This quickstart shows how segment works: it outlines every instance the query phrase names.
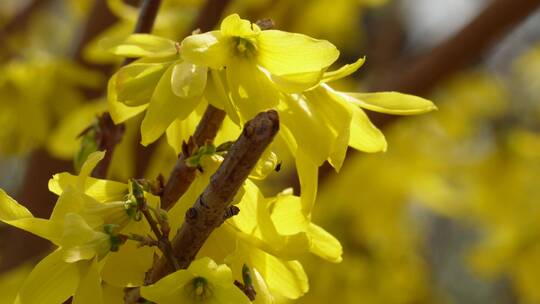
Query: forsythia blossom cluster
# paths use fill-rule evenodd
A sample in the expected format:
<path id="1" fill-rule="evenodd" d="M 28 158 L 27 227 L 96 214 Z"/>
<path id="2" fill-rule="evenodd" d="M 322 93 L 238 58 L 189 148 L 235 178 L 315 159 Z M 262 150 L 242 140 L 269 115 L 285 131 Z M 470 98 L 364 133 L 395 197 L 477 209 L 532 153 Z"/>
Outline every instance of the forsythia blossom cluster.
<path id="1" fill-rule="evenodd" d="M 146 145 L 156 140 L 170 127 L 174 120 L 185 120 L 202 103 L 207 103 L 226 111 L 229 118 L 239 126 L 259 112 L 271 108 L 277 109 L 282 123 L 278 143 L 283 143 L 294 156 L 301 183 L 304 213 L 310 214 L 317 187 L 317 169 L 326 159 L 337 171 L 341 167 L 348 146 L 367 152 L 386 151 L 386 142 L 383 134 L 372 124 L 362 108 L 383 113 L 405 115 L 424 113 L 436 109 L 430 101 L 414 96 L 393 92 L 371 93 L 352 93 L 335 91 L 328 83 L 350 75 L 363 65 L 364 58 L 334 71 L 326 71 L 339 58 L 339 51 L 329 41 L 317 40 L 304 35 L 276 30 L 262 30 L 256 25 L 233 14 L 224 19 L 219 30 L 189 36 L 179 43 L 151 35 L 137 34 L 128 37 L 125 42 L 111 49 L 115 54 L 143 58 L 119 70 L 109 82 L 109 103 L 113 119 L 118 123 L 146 110 L 141 127 L 142 144 Z"/>
<path id="2" fill-rule="evenodd" d="M 214 230 L 188 269 L 177 271 L 149 286 L 144 286 L 145 273 L 152 267 L 154 256 L 162 254 L 154 247 L 138 247 L 141 236 L 151 235 L 150 227 L 141 217 L 133 198 L 133 190 L 128 184 L 89 177 L 90 173 L 103 157 L 101 152 L 91 153 L 78 176 L 65 173 L 57 174 L 50 180 L 49 189 L 60 197 L 49 220 L 36 218 L 25 208 L 4 193 L 0 193 L 0 220 L 50 240 L 57 248 L 34 268 L 19 292 L 17 303 L 61 303 L 73 295 L 73 303 L 117 303 L 124 287 L 139 287 L 143 298 L 158 303 L 250 303 L 273 303 L 277 299 L 296 299 L 308 291 L 308 279 L 298 259 L 309 252 L 331 262 L 341 262 L 342 249 L 338 240 L 310 220 L 317 187 L 317 169 L 326 160 L 339 171 L 348 146 L 367 152 L 385 151 L 386 147 L 384 136 L 369 120 L 363 109 L 392 114 L 418 114 L 435 109 L 429 100 L 393 92 L 375 93 L 352 93 L 336 91 L 328 83 L 350 75 L 362 65 L 362 59 L 333 71 L 326 71 L 339 57 L 339 51 L 329 42 L 294 33 L 264 29 L 234 14 L 224 19 L 219 30 L 189 36 L 179 43 L 151 35 L 135 34 L 113 48 L 114 54 L 142 58 L 120 69 L 109 81 L 108 100 L 109 110 L 114 121 L 119 124 L 145 111 L 141 127 L 142 144 L 146 145 L 155 141 L 176 123 L 196 121 L 205 105 L 209 104 L 226 112 L 229 123 L 240 126 L 258 113 L 268 109 L 277 109 L 282 124 L 274 147 L 281 145 L 295 158 L 303 195 L 297 196 L 287 189 L 272 197 L 265 197 L 250 178 L 245 182 L 233 203 L 242 211 Z M 189 189 L 166 215 L 172 232 L 183 224 L 184 215 L 207 186 L 212 175 L 224 159 L 218 153 L 208 153 L 196 160 L 200 169 Z M 276 163 L 276 154 L 269 150 L 252 176 L 261 179 Z M 150 209 L 159 211 L 159 198 L 144 192 Z M 250 293 L 237 287 L 235 283 L 257 294 L 250 300 Z M 178 140 L 169 135 L 169 143 L 177 148 Z"/>

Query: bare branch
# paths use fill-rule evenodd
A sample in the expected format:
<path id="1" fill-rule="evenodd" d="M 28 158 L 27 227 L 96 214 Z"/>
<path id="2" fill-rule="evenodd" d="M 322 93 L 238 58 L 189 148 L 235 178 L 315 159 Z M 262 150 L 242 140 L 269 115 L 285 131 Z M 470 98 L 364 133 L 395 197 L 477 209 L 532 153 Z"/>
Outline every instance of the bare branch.
<path id="1" fill-rule="evenodd" d="M 194 134 L 190 139 L 188 143 L 184 145 L 184 151 L 179 157 L 175 165 L 164 188 L 161 198 L 161 207 L 166 210 L 170 209 L 173 205 L 187 190 L 193 181 L 196 175 L 196 168 L 188 166 L 185 161 L 197 148 L 209 142 L 213 141 L 225 117 L 225 112 L 210 105 L 209 104 L 201 120 L 198 125 Z"/>
<path id="2" fill-rule="evenodd" d="M 230 203 L 256 164 L 261 155 L 271 142 L 279 129 L 279 119 L 276 111 L 271 110 L 260 114 L 245 124 L 242 134 L 230 149 L 221 165 L 211 178 L 210 183 L 194 204 L 186 213 L 184 222 L 172 242 L 173 249 L 181 269 L 186 269 L 193 260 L 198 252 L 213 230 L 223 223 Z M 172 271 L 164 258 L 160 258 L 149 274 L 147 283 L 154 283 Z"/>
<path id="3" fill-rule="evenodd" d="M 108 168 L 109 168 L 116 145 L 121 142 L 125 129 L 124 124 L 115 125 L 109 113 L 107 112 L 98 117 L 97 136 L 98 150 L 105 151 L 105 155 L 102 161 L 97 165 L 92 174 L 93 177 L 105 179 L 107 176 Z"/>

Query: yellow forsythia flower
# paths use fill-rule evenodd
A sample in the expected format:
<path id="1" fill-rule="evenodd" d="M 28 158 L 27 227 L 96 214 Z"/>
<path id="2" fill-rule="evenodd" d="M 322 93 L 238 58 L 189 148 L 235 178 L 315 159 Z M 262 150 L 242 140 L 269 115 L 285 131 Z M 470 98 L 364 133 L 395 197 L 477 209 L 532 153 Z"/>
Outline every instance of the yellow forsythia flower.
<path id="1" fill-rule="evenodd" d="M 234 284 L 231 271 L 227 265 L 217 265 L 214 261 L 209 258 L 202 258 L 191 263 L 187 270 L 179 270 L 169 275 L 152 285 L 141 287 L 141 295 L 148 300 L 162 304 L 185 303 L 185 304 L 206 303 L 210 304 L 229 303 L 247 304 L 251 303 L 245 294 L 237 287 Z"/>

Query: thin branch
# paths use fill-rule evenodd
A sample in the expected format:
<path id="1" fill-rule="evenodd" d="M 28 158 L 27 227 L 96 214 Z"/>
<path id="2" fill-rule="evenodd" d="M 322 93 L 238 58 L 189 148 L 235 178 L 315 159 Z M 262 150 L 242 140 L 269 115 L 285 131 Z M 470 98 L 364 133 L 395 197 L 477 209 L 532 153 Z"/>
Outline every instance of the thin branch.
<path id="1" fill-rule="evenodd" d="M 14 31 L 24 29 L 32 18 L 35 12 L 40 10 L 45 6 L 50 4 L 51 0 L 34 0 L 29 3 L 7 22 L 4 26 L 0 27 L 0 45 L 6 45 L 7 36 L 11 35 Z M 10 50 L 6 49 L 5 51 L 9 53 L 9 55 L 15 55 L 14 50 Z"/>
<path id="2" fill-rule="evenodd" d="M 172 242 L 173 249 L 181 269 L 186 269 L 194 259 L 196 255 L 213 230 L 220 226 L 226 219 L 227 208 L 266 148 L 269 146 L 279 129 L 279 119 L 276 111 L 272 110 L 258 114 L 255 118 L 246 123 L 242 133 L 227 154 L 222 164 L 211 178 L 210 183 L 194 204 L 186 213 L 184 222 Z M 164 258 L 160 258 L 155 264 L 148 276 L 148 283 L 154 283 L 172 271 Z"/>
<path id="3" fill-rule="evenodd" d="M 188 166 L 185 161 L 197 148 L 209 142 L 213 141 L 225 117 L 225 112 L 210 105 L 209 105 L 206 110 L 193 135 L 184 147 L 183 152 L 179 157 L 174 167 L 164 188 L 161 198 L 161 208 L 166 210 L 170 209 L 173 205 L 187 190 L 193 181 L 196 175 L 196 168 Z"/>
<path id="4" fill-rule="evenodd" d="M 192 30 L 200 29 L 203 32 L 209 31 L 213 29 L 217 24 L 221 18 L 223 13 L 225 9 L 232 0 L 208 0 L 203 7 L 200 12 L 197 19 L 192 28 Z"/>
<path id="5" fill-rule="evenodd" d="M 125 125 L 123 124 L 115 125 L 109 113 L 107 112 L 98 117 L 97 136 L 98 150 L 105 151 L 105 155 L 102 161 L 97 165 L 92 174 L 93 177 L 104 179 L 107 175 L 108 168 L 109 168 L 116 145 L 121 142 L 125 129 Z"/>
<path id="6" fill-rule="evenodd" d="M 168 229 L 166 233 L 163 230 L 163 225 L 158 226 L 158 222 L 154 219 L 149 210 L 141 185 L 136 181 L 132 179 L 131 183 L 133 191 L 133 195 L 137 202 L 137 206 L 138 210 L 142 213 L 149 225 L 157 240 L 157 245 L 163 254 L 167 263 L 169 267 L 171 267 L 176 270 L 180 268 L 177 260 L 174 255 L 171 244 L 168 238 Z"/>

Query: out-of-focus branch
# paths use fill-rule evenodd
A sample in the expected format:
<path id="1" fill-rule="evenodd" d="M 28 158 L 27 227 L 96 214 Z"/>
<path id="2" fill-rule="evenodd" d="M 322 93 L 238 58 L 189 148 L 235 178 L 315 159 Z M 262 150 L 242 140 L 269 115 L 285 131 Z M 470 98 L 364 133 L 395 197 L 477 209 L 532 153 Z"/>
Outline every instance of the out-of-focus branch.
<path id="1" fill-rule="evenodd" d="M 196 255 L 213 230 L 220 226 L 227 217 L 227 208 L 257 162 L 264 151 L 272 141 L 279 129 L 279 118 L 276 111 L 271 110 L 259 114 L 254 118 L 246 123 L 240 136 L 230 149 L 221 165 L 211 178 L 210 183 L 194 204 L 186 213 L 184 223 L 178 231 L 172 242 L 174 252 L 178 260 L 181 269 L 186 269 L 194 259 Z M 148 276 L 148 283 L 154 283 L 172 271 L 168 265 L 166 259 L 162 258 L 155 263 Z"/>
<path id="2" fill-rule="evenodd" d="M 216 26 L 220 19 L 225 9 L 232 0 L 208 0 L 202 8 L 192 28 L 192 30 L 200 29 L 203 32 L 210 31 Z"/>
<path id="3" fill-rule="evenodd" d="M 99 178 L 103 179 L 107 177 L 108 168 L 109 168 L 116 145 L 121 141 L 126 128 L 124 124 L 115 125 L 109 113 L 107 112 L 98 117 L 97 134 L 97 138 L 98 150 L 105 151 L 105 155 L 102 161 L 97 165 L 92 174 L 93 177 Z"/>
<path id="4" fill-rule="evenodd" d="M 395 69 L 394 77 L 389 78 L 373 85 L 373 90 L 392 90 L 409 93 L 422 94 L 427 92 L 442 80 L 457 71 L 475 62 L 482 54 L 540 6 L 540 0 L 494 0 L 470 23 L 455 35 L 409 65 Z"/>
<path id="5" fill-rule="evenodd" d="M 12 33 L 17 30 L 22 28 L 26 26 L 34 13 L 50 3 L 50 0 L 33 0 L 23 8 L 23 9 L 10 19 L 10 21 L 0 28 L 0 44 L 4 43 L 6 39 L 6 36 Z"/>

